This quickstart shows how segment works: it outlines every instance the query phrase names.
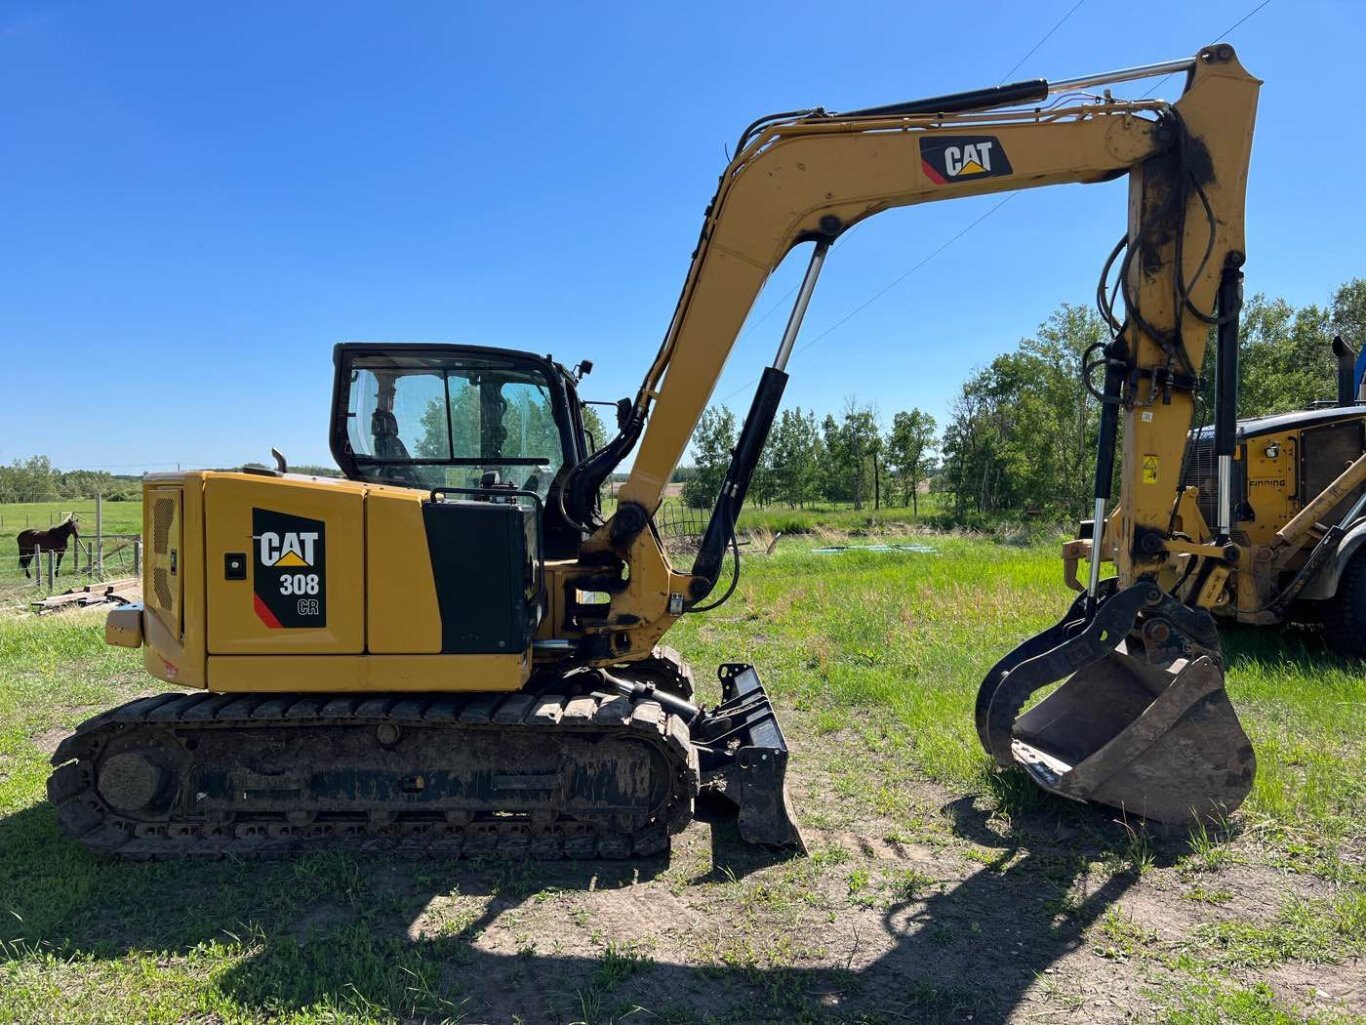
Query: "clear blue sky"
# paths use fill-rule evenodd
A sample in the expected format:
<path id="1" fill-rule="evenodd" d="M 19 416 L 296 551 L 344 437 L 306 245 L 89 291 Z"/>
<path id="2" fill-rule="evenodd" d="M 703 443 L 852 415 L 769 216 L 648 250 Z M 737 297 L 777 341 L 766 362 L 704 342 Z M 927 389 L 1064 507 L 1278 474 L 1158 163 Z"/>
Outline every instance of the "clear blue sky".
<path id="1" fill-rule="evenodd" d="M 759 114 L 813 105 L 842 109 L 997 83 L 1076 1 L 870 4 L 720 3 L 594 5 L 416 3 L 99 4 L 7 0 L 0 8 L 0 376 L 0 461 L 46 452 L 59 465 L 141 469 L 261 460 L 275 444 L 297 462 L 325 461 L 331 344 L 347 339 L 450 340 L 532 349 L 598 365 L 585 394 L 604 399 L 633 394 L 671 314 L 706 203 L 739 129 Z M 850 394 L 876 403 L 884 415 L 917 405 L 941 418 L 963 376 L 1031 331 L 1060 301 L 1089 302 L 1100 263 L 1124 225 L 1123 184 L 1024 192 L 871 305 L 792 360 L 788 403 L 833 410 Z M 1366 4 L 1274 0 L 1230 36 L 1247 68 L 1265 80 L 1250 188 L 1248 288 L 1323 303 L 1337 283 L 1364 273 L 1366 140 L 1349 115 L 1361 102 Z M 1150 0 L 1139 5 L 1087 0 L 1011 76 L 1056 78 L 1188 55 L 1250 12 L 1261 0 Z M 802 340 L 814 339 L 996 203 L 988 198 L 894 211 L 858 228 L 831 256 Z M 715 395 L 743 409 L 743 388 L 771 356 L 786 311 L 776 312 L 744 336 Z M 773 277 L 752 321 L 790 287 L 802 269 L 792 260 Z"/>

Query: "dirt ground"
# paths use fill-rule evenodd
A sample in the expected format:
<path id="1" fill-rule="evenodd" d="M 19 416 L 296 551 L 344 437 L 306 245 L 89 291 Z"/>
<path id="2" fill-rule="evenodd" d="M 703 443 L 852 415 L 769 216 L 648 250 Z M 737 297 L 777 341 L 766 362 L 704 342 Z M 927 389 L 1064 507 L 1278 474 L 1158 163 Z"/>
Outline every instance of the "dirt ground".
<path id="1" fill-rule="evenodd" d="M 981 812 L 975 803 L 921 783 L 908 797 L 924 816 L 918 838 L 889 837 L 889 821 L 863 821 L 838 829 L 807 829 L 811 858 L 772 856 L 742 846 L 730 828 L 695 824 L 677 839 L 672 857 L 633 866 L 607 862 L 551 865 L 453 863 L 424 889 L 403 862 L 374 865 L 370 890 L 395 908 L 378 926 L 446 960 L 444 984 L 458 994 L 458 1020 L 473 1022 L 664 1021 L 843 1021 L 1116 1022 L 1153 1020 L 1179 1006 L 1181 992 L 1219 960 L 1205 934 L 1218 923 L 1271 922 L 1287 896 L 1309 900 L 1326 896 L 1330 883 L 1256 864 L 1231 864 L 1216 871 L 1221 899 L 1211 901 L 1209 873 L 1190 869 L 1185 842 L 1142 842 L 1137 866 L 1129 833 L 1081 809 L 1079 826 L 1048 813 L 1015 818 L 1009 825 Z M 1287 964 L 1268 971 L 1219 963 L 1221 986 L 1271 986 L 1277 1004 L 1306 1016 L 1366 1013 L 1366 967 L 1356 960 L 1338 964 Z M 365 910 L 324 899 L 297 916 L 290 938 L 302 944 L 362 920 Z"/>

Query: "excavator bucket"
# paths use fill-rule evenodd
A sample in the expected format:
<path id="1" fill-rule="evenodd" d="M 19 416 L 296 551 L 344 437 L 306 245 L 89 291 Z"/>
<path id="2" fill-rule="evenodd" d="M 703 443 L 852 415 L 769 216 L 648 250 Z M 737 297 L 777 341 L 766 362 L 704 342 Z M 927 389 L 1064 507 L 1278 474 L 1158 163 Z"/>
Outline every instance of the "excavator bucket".
<path id="1" fill-rule="evenodd" d="M 1107 589 L 1088 613 L 1085 594 L 1054 627 L 1021 644 L 990 671 L 979 690 L 976 721 L 983 746 L 1001 766 L 1018 766 L 1041 788 L 1077 801 L 1101 803 L 1158 823 L 1185 824 L 1214 820 L 1233 812 L 1250 792 L 1255 770 L 1254 752 L 1225 692 L 1217 629 L 1207 611 L 1189 609 L 1146 580 L 1123 590 Z M 1038 691 L 1061 681 L 1061 685 L 1021 715 L 1026 702 Z"/>

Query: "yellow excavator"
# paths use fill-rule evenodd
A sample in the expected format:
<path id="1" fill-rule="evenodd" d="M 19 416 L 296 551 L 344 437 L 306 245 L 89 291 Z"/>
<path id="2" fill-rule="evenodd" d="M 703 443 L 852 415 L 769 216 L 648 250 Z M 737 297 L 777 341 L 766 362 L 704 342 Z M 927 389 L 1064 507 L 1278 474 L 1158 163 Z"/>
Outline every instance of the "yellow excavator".
<path id="1" fill-rule="evenodd" d="M 109 643 L 142 648 L 150 675 L 187 689 L 137 700 L 90 719 L 58 747 L 48 791 L 64 831 L 93 850 L 135 857 L 245 853 L 319 844 L 520 857 L 624 857 L 660 854 L 689 819 L 734 815 L 747 842 L 799 846 L 802 838 L 784 790 L 789 748 L 755 668 L 739 662 L 719 667 L 721 703 L 699 707 L 688 668 L 660 641 L 673 623 L 726 601 L 739 574 L 736 520 L 783 392 L 789 357 L 830 244 L 857 222 L 894 207 L 1052 185 L 1129 179 L 1127 231 L 1112 258 L 1124 311 L 1111 313 L 1115 335 L 1092 360 L 1102 412 L 1088 578 L 1067 616 L 999 661 L 981 682 L 976 721 L 985 750 L 1055 793 L 1169 823 L 1228 814 L 1251 789 L 1255 756 L 1225 693 L 1214 609 L 1244 555 L 1224 518 L 1209 537 L 1181 527 L 1193 497 L 1181 490 L 1183 457 L 1209 334 L 1217 340 L 1220 375 L 1213 452 L 1224 476 L 1232 459 L 1245 188 L 1259 84 L 1222 43 L 1186 59 L 1054 82 L 1037 80 L 841 113 L 812 109 L 760 118 L 745 130 L 708 209 L 675 313 L 635 399 L 618 403 L 616 436 L 591 452 L 576 388 L 583 373 L 534 354 L 461 345 L 343 344 L 336 348 L 330 439 L 343 481 L 270 470 L 157 474 L 145 479 L 145 605 L 114 610 L 105 627 Z M 692 567 L 671 565 L 653 518 L 758 292 L 784 257 L 803 244 L 811 257 L 773 364 L 764 371 Z M 1107 86 L 1150 76 L 1180 76 L 1180 99 L 1116 100 Z M 610 518 L 600 515 L 599 487 L 633 449 L 637 453 Z M 1108 516 L 1120 420 L 1123 436 L 1118 504 Z M 999 272 L 1018 275 L 1032 262 L 1004 257 Z"/>

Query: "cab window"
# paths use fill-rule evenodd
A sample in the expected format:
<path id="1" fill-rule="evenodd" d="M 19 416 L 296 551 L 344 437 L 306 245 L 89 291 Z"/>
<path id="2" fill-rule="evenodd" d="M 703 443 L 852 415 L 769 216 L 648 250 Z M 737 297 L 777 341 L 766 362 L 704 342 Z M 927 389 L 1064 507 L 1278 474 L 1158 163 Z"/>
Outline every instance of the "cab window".
<path id="1" fill-rule="evenodd" d="M 423 488 L 505 486 L 536 492 L 543 500 L 565 460 L 551 383 L 539 369 L 489 359 L 358 356 L 352 365 L 347 417 L 348 442 L 367 479 Z"/>

